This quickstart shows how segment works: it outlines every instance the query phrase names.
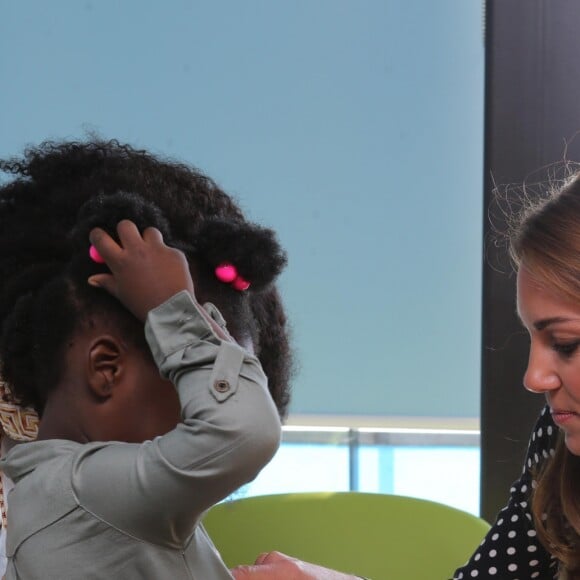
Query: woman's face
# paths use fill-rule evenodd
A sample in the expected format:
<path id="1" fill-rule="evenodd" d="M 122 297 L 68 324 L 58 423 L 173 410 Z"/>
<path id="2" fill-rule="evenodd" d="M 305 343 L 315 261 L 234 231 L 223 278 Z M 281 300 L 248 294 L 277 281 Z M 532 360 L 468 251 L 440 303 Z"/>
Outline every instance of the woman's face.
<path id="1" fill-rule="evenodd" d="M 544 394 L 555 422 L 564 432 L 566 447 L 575 455 L 580 455 L 580 304 L 563 297 L 539 281 L 523 266 L 518 272 L 517 283 L 517 300 L 519 317 L 530 334 L 530 348 L 528 364 L 524 379 L 524 385 L 530 391 Z"/>

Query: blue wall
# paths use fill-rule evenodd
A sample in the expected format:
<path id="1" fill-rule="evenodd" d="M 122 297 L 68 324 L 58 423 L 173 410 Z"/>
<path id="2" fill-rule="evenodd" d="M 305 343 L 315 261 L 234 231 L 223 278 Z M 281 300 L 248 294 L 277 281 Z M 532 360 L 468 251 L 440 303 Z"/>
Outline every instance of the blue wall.
<path id="1" fill-rule="evenodd" d="M 0 6 L 0 156 L 16 154 L 27 144 L 50 138 L 83 137 L 90 130 L 196 164 L 236 197 L 251 217 L 277 228 L 291 262 L 281 281 L 291 317 L 299 362 L 292 408 L 294 412 L 386 415 L 477 416 L 479 411 L 479 382 L 483 112 L 483 44 L 480 0 L 297 0 L 293 2 L 246 1 L 126 0 L 4 0 Z"/>

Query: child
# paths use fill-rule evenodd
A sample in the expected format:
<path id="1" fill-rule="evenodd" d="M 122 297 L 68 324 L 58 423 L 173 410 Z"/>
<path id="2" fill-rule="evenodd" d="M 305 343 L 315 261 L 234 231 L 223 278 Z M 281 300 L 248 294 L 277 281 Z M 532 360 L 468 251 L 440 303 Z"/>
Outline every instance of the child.
<path id="1" fill-rule="evenodd" d="M 16 485 L 8 500 L 7 578 L 231 578 L 199 522 L 205 510 L 257 474 L 275 451 L 279 438 L 279 414 L 284 414 L 288 400 L 289 353 L 284 313 L 272 282 L 286 262 L 271 232 L 246 222 L 237 207 L 215 184 L 194 170 L 112 142 L 48 144 L 28 151 L 23 161 L 4 162 L 0 167 L 22 176 L 0 188 L 0 306 L 2 376 L 20 405 L 33 407 L 41 417 L 38 441 L 15 446 L 1 464 Z"/>

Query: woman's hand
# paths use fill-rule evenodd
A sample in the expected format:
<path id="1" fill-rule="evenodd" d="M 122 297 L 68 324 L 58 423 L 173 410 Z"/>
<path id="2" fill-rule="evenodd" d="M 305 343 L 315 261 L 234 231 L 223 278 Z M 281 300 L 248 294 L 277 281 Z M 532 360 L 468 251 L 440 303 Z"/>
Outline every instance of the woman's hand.
<path id="1" fill-rule="evenodd" d="M 233 575 L 236 580 L 356 580 L 355 576 L 348 575 L 312 564 L 301 561 L 278 552 L 271 552 L 260 555 L 253 566 L 239 566 L 231 570 Z"/>
<path id="2" fill-rule="evenodd" d="M 194 288 L 187 260 L 182 252 L 165 244 L 161 232 L 155 228 L 144 229 L 142 236 L 135 224 L 128 220 L 122 220 L 117 227 L 120 245 L 103 229 L 95 228 L 90 232 L 90 240 L 112 272 L 93 275 L 87 280 L 92 286 L 101 287 L 117 298 L 139 319 L 144 321 L 149 311 L 158 306 L 180 291 L 187 290 L 194 296 Z"/>

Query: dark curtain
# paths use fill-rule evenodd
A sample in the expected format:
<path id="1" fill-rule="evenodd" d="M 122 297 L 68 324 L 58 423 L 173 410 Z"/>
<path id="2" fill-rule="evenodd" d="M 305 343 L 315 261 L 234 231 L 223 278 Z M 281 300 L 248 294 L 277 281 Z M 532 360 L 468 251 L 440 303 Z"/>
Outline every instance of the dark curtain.
<path id="1" fill-rule="evenodd" d="M 546 166 L 564 159 L 580 160 L 580 135 L 574 137 L 580 130 L 580 3 L 575 0 L 488 0 L 486 4 L 486 94 L 485 117 L 484 208 L 485 257 L 483 267 L 482 381 L 482 516 L 491 521 L 506 501 L 510 484 L 519 476 L 529 435 L 543 402 L 542 398 L 524 391 L 522 383 L 527 357 L 528 338 L 518 323 L 515 311 L 515 276 L 511 274 L 505 248 L 494 244 L 495 229 L 504 227 L 500 209 L 519 197 L 514 191 L 504 194 L 503 206 L 498 206 L 493 197 L 494 185 L 530 183 L 547 177 Z"/>

